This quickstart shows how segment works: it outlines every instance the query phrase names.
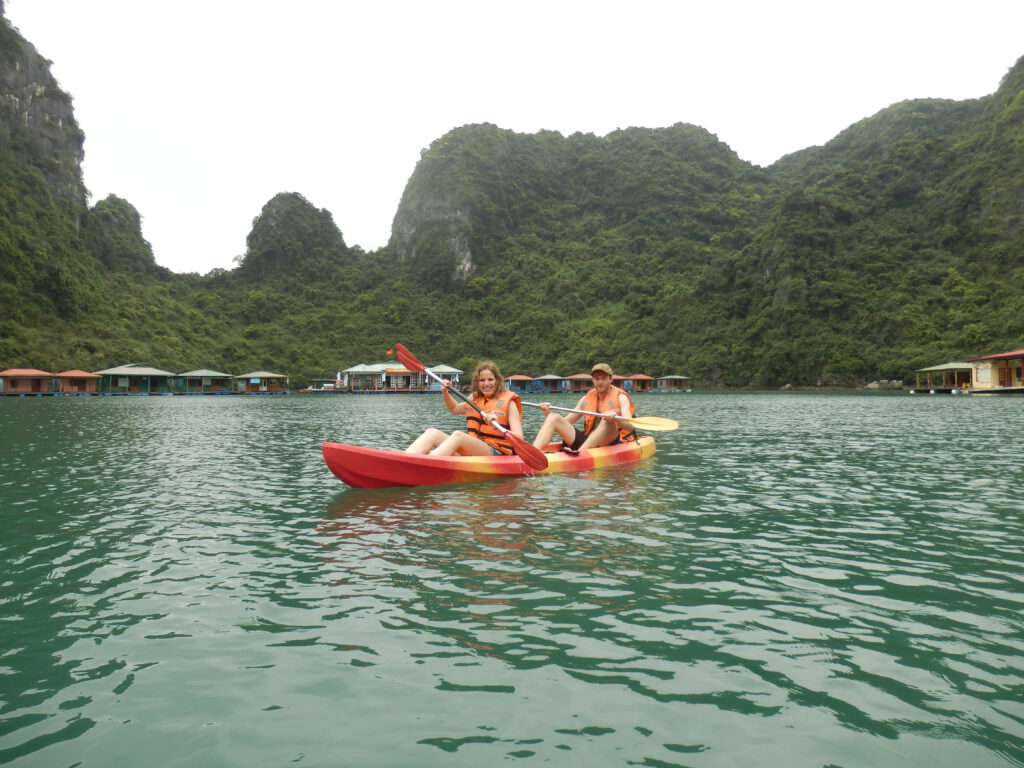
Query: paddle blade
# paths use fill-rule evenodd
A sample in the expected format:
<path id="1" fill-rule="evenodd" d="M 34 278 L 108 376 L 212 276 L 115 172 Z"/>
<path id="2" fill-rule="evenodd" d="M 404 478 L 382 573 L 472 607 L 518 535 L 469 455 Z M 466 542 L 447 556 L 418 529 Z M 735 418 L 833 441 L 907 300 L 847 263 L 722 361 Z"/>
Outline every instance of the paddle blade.
<path id="1" fill-rule="evenodd" d="M 394 348 L 399 360 L 406 369 L 417 372 L 424 372 L 425 367 L 405 346 L 397 342 Z"/>
<path id="2" fill-rule="evenodd" d="M 650 416 L 652 417 L 640 417 L 629 419 L 629 423 L 635 428 L 647 431 L 669 431 L 677 429 L 679 425 L 677 421 L 665 418 Z"/>
<path id="3" fill-rule="evenodd" d="M 505 436 L 510 442 L 517 456 L 526 464 L 532 468 L 539 471 L 547 469 L 548 465 L 548 459 L 544 452 L 534 446 L 510 431 L 506 431 Z"/>

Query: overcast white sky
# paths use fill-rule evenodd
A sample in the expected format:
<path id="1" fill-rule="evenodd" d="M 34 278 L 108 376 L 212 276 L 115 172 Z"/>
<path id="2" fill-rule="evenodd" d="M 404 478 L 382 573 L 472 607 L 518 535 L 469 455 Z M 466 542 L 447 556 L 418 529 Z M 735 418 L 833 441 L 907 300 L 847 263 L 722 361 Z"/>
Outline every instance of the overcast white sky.
<path id="1" fill-rule="evenodd" d="M 1024 51 L 1023 0 L 748 1 L 584 0 L 276 0 L 6 0 L 6 16 L 53 64 L 54 75 L 73 98 L 78 121 L 86 136 L 85 182 L 95 201 L 114 193 L 136 206 L 158 263 L 178 272 L 230 268 L 263 205 L 278 192 L 299 192 L 315 206 L 330 210 L 347 243 L 372 251 L 386 244 L 396 207 L 423 148 L 455 127 L 484 121 L 519 132 L 605 133 L 630 126 L 665 127 L 681 121 L 703 126 L 752 163 L 766 166 L 789 152 L 824 143 L 851 124 L 897 101 L 930 97 L 964 100 L 990 94 Z"/>

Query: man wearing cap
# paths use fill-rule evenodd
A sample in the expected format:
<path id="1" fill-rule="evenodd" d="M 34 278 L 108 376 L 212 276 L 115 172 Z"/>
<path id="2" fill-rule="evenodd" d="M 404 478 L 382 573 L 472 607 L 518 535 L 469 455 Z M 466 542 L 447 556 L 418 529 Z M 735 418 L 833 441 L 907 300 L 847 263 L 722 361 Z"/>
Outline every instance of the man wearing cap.
<path id="1" fill-rule="evenodd" d="M 557 432 L 563 442 L 563 449 L 573 454 L 584 449 L 614 444 L 626 440 L 636 439 L 633 429 L 628 423 L 616 422 L 616 418 L 634 418 L 635 406 L 626 391 L 612 384 L 613 371 L 606 362 L 593 365 L 591 372 L 593 387 L 578 402 L 575 409 L 600 413 L 602 417 L 573 413 L 563 416 L 551 412 L 549 403 L 540 403 L 541 409 L 546 417 L 534 441 L 534 446 L 543 449 Z M 584 429 L 580 432 L 573 425 L 582 415 L 584 419 Z"/>

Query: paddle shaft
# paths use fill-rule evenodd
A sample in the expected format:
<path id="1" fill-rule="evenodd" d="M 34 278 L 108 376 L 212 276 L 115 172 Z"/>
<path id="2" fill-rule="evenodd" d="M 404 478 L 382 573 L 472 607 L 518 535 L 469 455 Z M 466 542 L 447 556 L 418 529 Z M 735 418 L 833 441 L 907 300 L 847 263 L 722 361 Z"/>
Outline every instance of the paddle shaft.
<path id="1" fill-rule="evenodd" d="M 633 425 L 635 428 L 647 431 L 669 431 L 678 428 L 678 422 L 670 419 L 663 419 L 659 417 L 631 417 L 615 416 L 616 420 Z M 577 409 L 549 405 L 549 409 L 600 417 L 604 417 L 601 413 Z M 522 404 L 540 408 L 541 404 L 524 401 Z"/>
<path id="2" fill-rule="evenodd" d="M 565 412 L 569 412 L 599 417 L 603 417 L 604 414 L 585 410 L 549 405 L 550 410 L 556 410 Z M 542 404 L 523 401 L 524 405 L 541 408 Z M 617 415 L 615 418 L 618 420 L 629 421 L 633 421 L 634 419 Z"/>
<path id="3" fill-rule="evenodd" d="M 464 402 L 476 410 L 481 416 L 486 417 L 483 411 L 470 399 L 456 389 L 449 388 L 449 393 L 453 393 Z M 432 371 L 424 367 L 423 372 L 430 377 L 439 383 L 443 384 L 445 380 L 440 377 Z M 503 426 L 492 419 L 491 422 L 494 426 L 503 432 L 509 432 Z"/>

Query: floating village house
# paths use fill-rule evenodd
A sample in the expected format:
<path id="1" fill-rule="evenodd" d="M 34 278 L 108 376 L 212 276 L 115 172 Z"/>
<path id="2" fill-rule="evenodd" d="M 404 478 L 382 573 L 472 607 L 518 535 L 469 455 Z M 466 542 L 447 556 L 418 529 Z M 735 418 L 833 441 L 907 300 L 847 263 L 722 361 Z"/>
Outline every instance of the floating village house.
<path id="1" fill-rule="evenodd" d="M 341 391 L 342 383 L 344 380 L 339 372 L 336 377 L 326 378 L 313 378 L 309 379 L 308 386 L 299 392 L 311 393 L 324 392 L 334 393 Z"/>
<path id="2" fill-rule="evenodd" d="M 406 391 L 422 389 L 424 374 L 412 372 L 398 366 L 393 361 L 384 363 L 366 364 L 360 363 L 343 371 L 342 389 L 358 394 Z"/>
<path id="3" fill-rule="evenodd" d="M 231 374 L 205 369 L 199 369 L 178 374 L 173 383 L 175 392 L 179 394 L 230 394 L 234 389 L 234 378 Z"/>
<path id="4" fill-rule="evenodd" d="M 56 394 L 71 395 L 87 395 L 96 394 L 98 390 L 98 383 L 102 376 L 96 373 L 92 373 L 76 369 L 59 373 L 54 376 Z"/>
<path id="5" fill-rule="evenodd" d="M 517 394 L 527 394 L 533 392 L 533 387 L 534 379 L 524 374 L 515 374 L 505 377 L 505 387 L 509 390 Z"/>
<path id="6" fill-rule="evenodd" d="M 376 391 L 382 389 L 382 379 L 385 368 L 378 365 L 369 365 L 360 363 L 341 372 L 343 376 L 342 387 L 354 392 L 367 391 Z"/>
<path id="7" fill-rule="evenodd" d="M 459 383 L 459 376 L 465 372 L 461 370 L 445 364 L 441 364 L 436 366 L 428 366 L 428 369 L 441 378 L 455 383 Z M 432 390 L 440 391 L 440 385 L 431 379 L 427 379 L 428 388 Z"/>
<path id="8" fill-rule="evenodd" d="M 922 392 L 926 391 L 932 394 L 962 392 L 968 390 L 971 386 L 976 365 L 969 362 L 956 361 L 919 369 L 915 373 L 915 388 L 910 393 Z"/>
<path id="9" fill-rule="evenodd" d="M 534 391 L 547 394 L 552 394 L 569 391 L 569 383 L 564 377 L 553 374 L 544 374 L 534 379 Z"/>
<path id="10" fill-rule="evenodd" d="M 1012 351 L 980 356 L 961 361 L 944 363 L 915 371 L 915 388 L 910 390 L 911 394 L 926 392 L 933 394 L 942 393 L 987 395 L 1024 394 L 1024 348 Z"/>
<path id="11" fill-rule="evenodd" d="M 624 378 L 621 382 L 615 381 L 616 385 L 620 386 L 627 391 L 637 392 L 635 393 L 653 391 L 654 387 L 655 379 L 649 375 L 643 374 L 635 374 Z"/>
<path id="12" fill-rule="evenodd" d="M 687 392 L 691 390 L 690 377 L 678 375 L 659 376 L 656 381 L 656 390 L 662 392 L 671 392 L 680 391 Z"/>
<path id="13" fill-rule="evenodd" d="M 423 373 L 411 371 L 401 366 L 391 364 L 383 371 L 382 385 L 385 390 L 391 392 L 403 392 L 420 391 L 424 389 L 424 381 L 427 377 Z"/>
<path id="14" fill-rule="evenodd" d="M 569 387 L 569 391 L 572 393 L 582 394 L 592 388 L 593 380 L 589 373 L 577 373 L 566 377 Z"/>
<path id="15" fill-rule="evenodd" d="M 136 364 L 129 364 L 95 372 L 101 377 L 99 381 L 97 391 L 102 394 L 172 394 L 172 380 L 177 374 L 159 369 Z"/>
<path id="16" fill-rule="evenodd" d="M 289 380 L 287 376 L 266 371 L 254 371 L 232 377 L 234 378 L 236 392 L 248 394 L 287 394 L 289 385 Z"/>
<path id="17" fill-rule="evenodd" d="M 1024 349 L 967 359 L 969 363 L 975 363 L 971 387 L 973 392 L 987 394 L 1024 394 Z"/>
<path id="18" fill-rule="evenodd" d="M 567 378 L 553 374 L 546 374 L 536 377 L 532 377 L 522 374 L 515 374 L 505 378 L 505 388 L 518 394 L 555 394 L 570 391 L 570 382 Z"/>
<path id="19" fill-rule="evenodd" d="M 341 389 L 355 394 L 384 393 L 407 393 L 439 391 L 441 386 L 423 373 L 411 371 L 393 362 L 370 364 L 358 364 L 342 371 Z M 427 368 L 440 377 L 457 383 L 462 370 L 443 364 Z"/>
<path id="20" fill-rule="evenodd" d="M 34 394 L 43 394 L 52 392 L 52 382 L 54 374 L 42 370 L 30 369 L 8 369 L 0 372 L 0 393 L 7 395 Z"/>

